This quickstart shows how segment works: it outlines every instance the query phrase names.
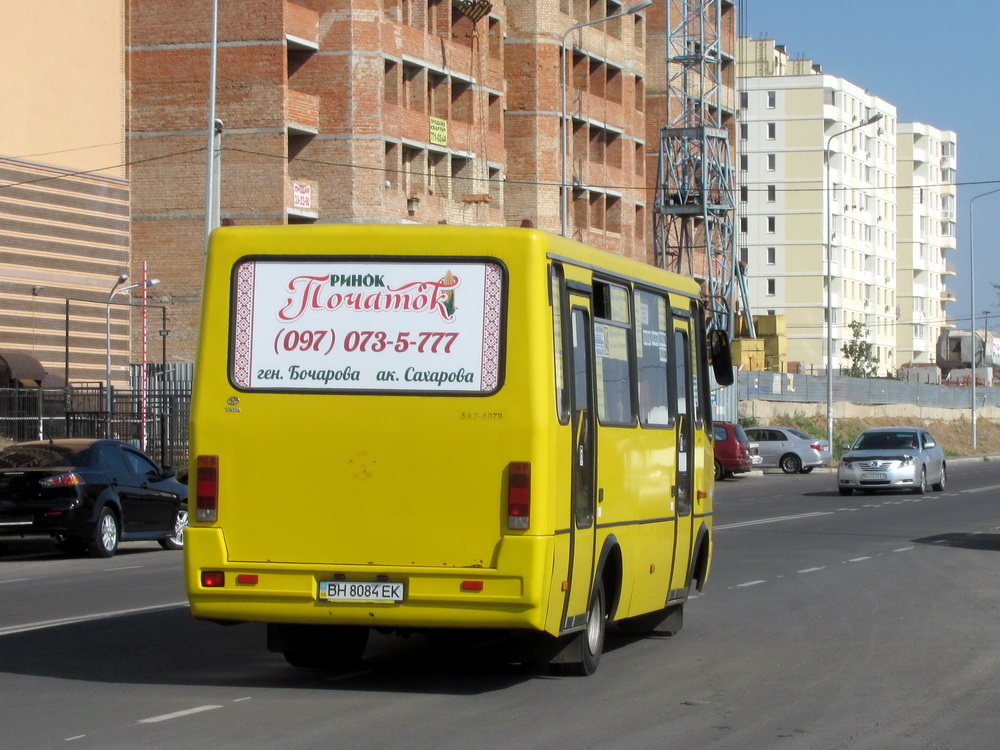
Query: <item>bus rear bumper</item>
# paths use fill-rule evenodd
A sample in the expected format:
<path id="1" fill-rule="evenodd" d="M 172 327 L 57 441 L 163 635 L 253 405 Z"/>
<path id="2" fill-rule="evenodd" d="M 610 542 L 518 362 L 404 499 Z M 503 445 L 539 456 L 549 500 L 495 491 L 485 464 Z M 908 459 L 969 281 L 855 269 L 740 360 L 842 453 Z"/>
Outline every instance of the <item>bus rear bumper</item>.
<path id="1" fill-rule="evenodd" d="M 496 568 L 414 567 L 240 563 L 228 562 L 222 529 L 189 527 L 185 534 L 185 578 L 192 613 L 196 618 L 224 622 L 253 621 L 275 623 L 358 625 L 379 629 L 468 628 L 544 629 L 548 579 L 543 561 L 551 554 L 551 537 L 505 537 Z M 369 593 L 402 595 L 399 600 L 376 601 L 363 599 Z M 348 598 L 327 599 L 323 592 L 330 591 Z"/>

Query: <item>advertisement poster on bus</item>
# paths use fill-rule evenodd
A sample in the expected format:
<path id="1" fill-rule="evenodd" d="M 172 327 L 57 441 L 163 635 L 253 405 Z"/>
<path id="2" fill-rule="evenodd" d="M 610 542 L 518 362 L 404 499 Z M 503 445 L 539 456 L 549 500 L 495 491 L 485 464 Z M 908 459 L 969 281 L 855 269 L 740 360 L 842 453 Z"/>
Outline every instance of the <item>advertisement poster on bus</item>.
<path id="1" fill-rule="evenodd" d="M 248 260 L 238 265 L 234 278 L 232 377 L 235 386 L 249 390 L 491 392 L 499 386 L 503 271 L 497 262 L 464 260 L 431 262 L 292 260 Z"/>

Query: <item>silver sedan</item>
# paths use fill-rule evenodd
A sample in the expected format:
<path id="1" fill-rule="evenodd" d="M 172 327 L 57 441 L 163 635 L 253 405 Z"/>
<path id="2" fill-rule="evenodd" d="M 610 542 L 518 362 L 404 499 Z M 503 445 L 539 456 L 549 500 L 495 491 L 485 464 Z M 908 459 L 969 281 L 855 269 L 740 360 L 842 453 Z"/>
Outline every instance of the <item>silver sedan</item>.
<path id="1" fill-rule="evenodd" d="M 869 494 L 881 490 L 907 489 L 917 494 L 924 494 L 928 485 L 939 492 L 945 488 L 947 468 L 943 449 L 926 429 L 912 427 L 873 428 L 863 432 L 840 461 L 837 478 L 840 495 L 848 495 L 857 489 Z"/>
<path id="2" fill-rule="evenodd" d="M 761 459 L 760 463 L 755 463 L 755 468 L 780 468 L 787 474 L 808 473 L 818 466 L 830 465 L 832 457 L 828 441 L 814 438 L 794 428 L 769 426 L 749 428 L 745 430 L 751 442 L 757 444 Z"/>

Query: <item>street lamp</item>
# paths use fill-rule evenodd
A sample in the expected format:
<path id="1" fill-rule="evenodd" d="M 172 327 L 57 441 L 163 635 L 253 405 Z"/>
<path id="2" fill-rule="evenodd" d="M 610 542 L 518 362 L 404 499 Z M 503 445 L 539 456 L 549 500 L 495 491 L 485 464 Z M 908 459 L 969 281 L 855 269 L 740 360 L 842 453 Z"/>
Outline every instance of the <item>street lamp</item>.
<path id="1" fill-rule="evenodd" d="M 977 336 L 975 330 L 976 315 L 975 310 L 975 270 L 974 247 L 974 204 L 977 199 L 999 192 L 999 188 L 975 196 L 970 200 L 969 211 L 970 293 L 970 301 L 971 335 L 970 339 L 971 349 L 971 368 L 972 372 L 971 385 L 971 439 L 972 449 L 976 451 L 977 443 L 977 417 L 976 394 L 976 360 Z"/>
<path id="2" fill-rule="evenodd" d="M 150 279 L 140 283 L 122 286 L 129 278 L 127 274 L 121 274 L 113 286 L 107 300 L 106 307 L 106 396 L 107 400 L 105 437 L 111 438 L 112 399 L 111 384 L 111 307 L 113 299 L 116 295 L 124 293 L 134 288 L 155 286 L 160 283 L 160 279 Z"/>
<path id="3" fill-rule="evenodd" d="M 876 113 L 863 122 L 835 133 L 828 137 L 824 154 L 825 159 L 826 197 L 827 204 L 826 249 L 827 260 L 826 275 L 827 294 L 826 305 L 827 329 L 827 437 L 831 452 L 834 450 L 833 435 L 833 311 L 832 294 L 832 267 L 833 201 L 831 178 L 830 152 L 833 140 L 839 136 L 874 123 L 882 119 L 882 113 Z"/>
<path id="4" fill-rule="evenodd" d="M 634 14 L 652 5 L 653 0 L 641 0 L 623 11 L 607 16 L 576 24 L 568 28 L 562 36 L 560 55 L 561 83 L 561 123 L 562 127 L 561 150 L 561 165 L 562 169 L 560 191 L 561 221 L 561 235 L 565 237 L 568 231 L 568 179 L 567 168 L 568 134 L 566 95 L 567 86 L 566 77 L 566 43 L 568 35 L 575 30 L 591 25 L 608 21 Z"/>

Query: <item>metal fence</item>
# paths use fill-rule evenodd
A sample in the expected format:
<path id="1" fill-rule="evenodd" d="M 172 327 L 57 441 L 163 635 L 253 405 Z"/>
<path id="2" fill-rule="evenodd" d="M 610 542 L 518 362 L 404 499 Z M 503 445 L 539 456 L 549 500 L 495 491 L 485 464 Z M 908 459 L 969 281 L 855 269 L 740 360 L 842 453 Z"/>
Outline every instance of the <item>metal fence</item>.
<path id="1" fill-rule="evenodd" d="M 145 389 L 112 389 L 110 409 L 105 384 L 75 384 L 63 389 L 19 388 L 0 389 L 0 436 L 15 441 L 68 438 L 98 438 L 109 437 L 126 441 L 142 449 L 161 463 L 183 470 L 187 466 L 191 385 L 189 381 L 154 381 Z"/>
<path id="2" fill-rule="evenodd" d="M 971 404 L 971 388 L 916 383 L 880 378 L 856 378 L 833 376 L 833 401 L 867 405 L 906 404 L 945 409 L 969 409 Z M 740 371 L 737 379 L 738 401 L 780 401 L 810 403 L 825 402 L 828 397 L 828 382 L 825 376 L 752 371 L 746 372 Z M 976 391 L 977 407 L 1000 406 L 1000 389 L 993 387 L 979 387 Z"/>
<path id="3" fill-rule="evenodd" d="M 109 411 L 104 383 L 79 383 L 63 389 L 17 388 L 0 389 L 0 436 L 16 441 L 69 437 L 95 438 L 108 436 L 127 441 L 142 449 L 161 463 L 183 470 L 187 466 L 192 370 L 173 366 L 168 370 L 151 364 L 145 389 L 139 388 L 135 371 L 130 389 L 112 389 L 111 407 Z M 749 401 L 776 401 L 808 403 L 821 403 L 827 401 L 828 387 L 826 376 L 753 371 L 740 371 L 734 385 L 713 393 L 713 407 L 717 419 L 736 420 L 738 403 Z M 971 389 L 874 378 L 854 378 L 835 376 L 833 380 L 834 401 L 858 404 L 903 404 L 960 410 L 970 408 Z M 983 387 L 976 390 L 977 407 L 1000 406 L 1000 388 Z"/>

